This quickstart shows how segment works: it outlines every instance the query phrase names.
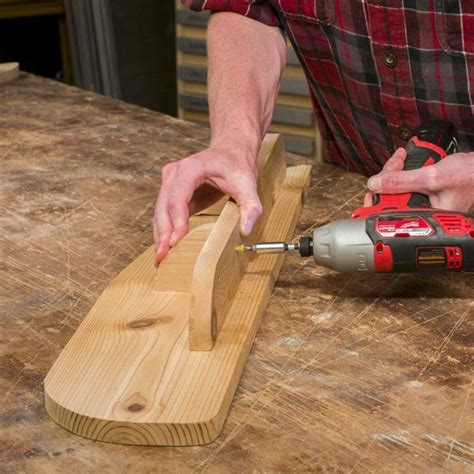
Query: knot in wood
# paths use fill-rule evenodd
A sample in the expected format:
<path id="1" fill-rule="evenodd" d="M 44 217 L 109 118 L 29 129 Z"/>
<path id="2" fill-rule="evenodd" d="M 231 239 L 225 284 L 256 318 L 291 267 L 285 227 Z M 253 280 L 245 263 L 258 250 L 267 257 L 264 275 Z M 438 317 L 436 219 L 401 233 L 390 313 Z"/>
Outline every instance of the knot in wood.
<path id="1" fill-rule="evenodd" d="M 134 412 L 142 411 L 145 407 L 145 405 L 138 403 L 134 403 L 130 405 L 127 408 L 129 411 Z"/>
<path id="2" fill-rule="evenodd" d="M 164 316 L 160 317 L 154 318 L 139 319 L 133 320 L 128 323 L 127 327 L 131 329 L 139 329 L 149 327 L 155 324 L 165 324 L 169 323 L 173 320 L 173 316 Z"/>

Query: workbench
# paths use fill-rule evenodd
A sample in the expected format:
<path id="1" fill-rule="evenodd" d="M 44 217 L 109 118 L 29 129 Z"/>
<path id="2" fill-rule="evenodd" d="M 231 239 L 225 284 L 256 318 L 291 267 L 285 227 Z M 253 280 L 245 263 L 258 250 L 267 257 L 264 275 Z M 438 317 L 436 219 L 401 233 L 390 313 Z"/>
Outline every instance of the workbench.
<path id="1" fill-rule="evenodd" d="M 466 472 L 474 468 L 472 377 L 474 295 L 473 277 L 466 275 L 335 274 L 295 255 L 287 256 L 249 358 L 222 435 L 211 445 L 189 448 L 131 447 L 95 442 L 75 436 L 54 424 L 43 409 L 43 379 L 58 355 L 109 281 L 152 243 L 151 219 L 163 164 L 201 150 L 209 141 L 209 131 L 199 126 L 41 78 L 23 74 L 18 79 L 0 86 L 1 232 L 0 292 L 1 332 L 1 461 L 4 472 L 177 472 L 333 471 Z M 298 236 L 332 219 L 347 217 L 363 200 L 366 178 L 315 162 L 308 198 L 297 228 Z M 310 162 L 300 157 L 290 156 L 291 164 Z"/>

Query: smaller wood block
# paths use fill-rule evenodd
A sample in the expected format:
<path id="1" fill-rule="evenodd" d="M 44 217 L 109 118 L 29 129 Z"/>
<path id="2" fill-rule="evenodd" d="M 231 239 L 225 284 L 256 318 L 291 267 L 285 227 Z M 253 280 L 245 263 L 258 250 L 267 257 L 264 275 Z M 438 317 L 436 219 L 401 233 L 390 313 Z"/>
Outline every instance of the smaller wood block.
<path id="1" fill-rule="evenodd" d="M 1 63 L 0 66 L 0 83 L 6 82 L 14 79 L 18 77 L 19 73 L 19 63 L 15 62 L 10 62 L 12 63 Z"/>
<path id="2" fill-rule="evenodd" d="M 170 253 L 165 265 L 156 270 L 153 266 L 153 248 L 148 249 L 113 280 L 103 293 L 62 352 L 45 379 L 45 403 L 48 414 L 61 426 L 81 436 L 103 441 L 137 445 L 197 445 L 212 442 L 221 431 L 262 315 L 271 293 L 283 260 L 283 254 L 251 256 L 233 297 L 228 303 L 228 309 L 212 351 L 190 351 L 188 333 L 193 267 L 214 226 L 215 216 L 204 215 L 192 217 L 192 230 Z M 260 235 L 264 240 L 284 240 L 291 237 L 302 206 L 304 191 L 310 176 L 310 166 L 287 168 L 286 176 Z"/>

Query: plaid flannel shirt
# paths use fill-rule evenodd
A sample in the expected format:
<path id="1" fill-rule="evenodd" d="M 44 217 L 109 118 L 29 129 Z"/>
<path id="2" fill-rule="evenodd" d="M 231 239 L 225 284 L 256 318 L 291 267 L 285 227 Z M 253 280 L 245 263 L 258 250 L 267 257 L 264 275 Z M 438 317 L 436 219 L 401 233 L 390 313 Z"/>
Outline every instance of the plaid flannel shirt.
<path id="1" fill-rule="evenodd" d="M 413 131 L 420 123 L 433 119 L 448 119 L 457 127 L 460 151 L 474 151 L 473 93 L 474 89 L 474 0 L 183 0 L 184 4 L 194 10 L 229 11 L 244 15 L 268 25 L 281 27 L 290 39 L 306 73 L 318 126 L 324 141 L 325 160 L 346 169 L 370 175 L 378 172 L 397 147 L 405 146 Z"/>

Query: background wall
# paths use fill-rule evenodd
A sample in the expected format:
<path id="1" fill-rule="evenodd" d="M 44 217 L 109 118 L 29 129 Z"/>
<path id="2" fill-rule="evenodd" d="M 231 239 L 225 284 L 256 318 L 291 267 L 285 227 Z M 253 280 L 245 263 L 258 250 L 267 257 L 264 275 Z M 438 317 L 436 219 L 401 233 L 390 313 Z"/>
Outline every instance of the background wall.
<path id="1" fill-rule="evenodd" d="M 176 115 L 176 53 L 173 47 L 175 39 L 175 13 L 173 1 L 151 0 L 111 0 L 112 23 L 114 28 L 117 53 L 118 72 L 120 77 L 122 96 L 124 100 L 172 115 Z"/>
<path id="2" fill-rule="evenodd" d="M 86 0 L 65 0 L 66 14 L 74 66 L 75 82 L 78 86 L 169 114 L 176 115 L 176 58 L 174 45 L 175 37 L 175 15 L 173 2 L 150 0 Z"/>

